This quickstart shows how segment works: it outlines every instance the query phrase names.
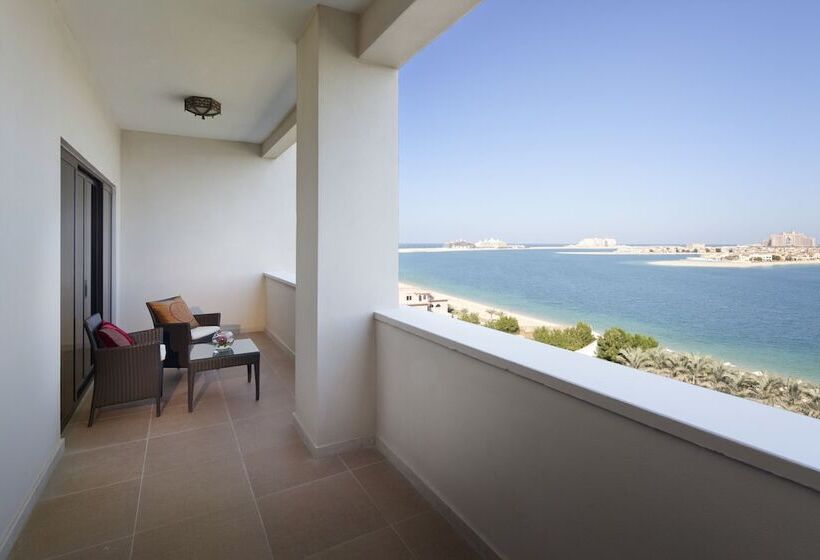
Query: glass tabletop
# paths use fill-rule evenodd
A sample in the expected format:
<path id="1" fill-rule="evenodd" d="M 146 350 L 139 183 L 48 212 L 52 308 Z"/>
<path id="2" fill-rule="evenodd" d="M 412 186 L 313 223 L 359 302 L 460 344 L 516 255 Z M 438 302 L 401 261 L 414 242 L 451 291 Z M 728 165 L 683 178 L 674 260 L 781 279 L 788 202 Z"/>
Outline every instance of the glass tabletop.
<path id="1" fill-rule="evenodd" d="M 211 343 L 193 344 L 190 347 L 190 360 L 200 360 L 223 356 L 237 355 L 257 353 L 260 352 L 251 339 L 236 339 L 229 349 L 222 351 L 217 351 L 216 346 Z"/>

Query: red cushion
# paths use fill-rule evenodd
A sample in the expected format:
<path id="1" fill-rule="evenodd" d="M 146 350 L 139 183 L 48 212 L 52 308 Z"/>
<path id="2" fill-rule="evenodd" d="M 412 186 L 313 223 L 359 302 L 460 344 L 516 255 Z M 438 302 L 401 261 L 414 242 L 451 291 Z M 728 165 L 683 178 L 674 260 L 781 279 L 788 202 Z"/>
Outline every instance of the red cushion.
<path id="1" fill-rule="evenodd" d="M 135 344 L 134 340 L 129 334 L 112 323 L 103 321 L 97 331 L 97 337 L 99 344 L 103 347 L 108 348 L 125 346 L 129 346 Z"/>

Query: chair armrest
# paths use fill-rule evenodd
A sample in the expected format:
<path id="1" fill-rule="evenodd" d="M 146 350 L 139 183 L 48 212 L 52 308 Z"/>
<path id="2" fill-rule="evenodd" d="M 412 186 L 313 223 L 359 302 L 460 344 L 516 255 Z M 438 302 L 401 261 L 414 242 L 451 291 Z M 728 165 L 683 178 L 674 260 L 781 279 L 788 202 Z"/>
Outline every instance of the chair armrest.
<path id="1" fill-rule="evenodd" d="M 129 333 L 130 335 L 135 341 L 137 345 L 157 343 L 162 343 L 163 335 L 163 328 L 155 328 L 146 330 Z"/>
<path id="2" fill-rule="evenodd" d="M 201 326 L 220 326 L 221 322 L 221 313 L 207 313 L 205 314 L 194 314 L 194 317 Z"/>

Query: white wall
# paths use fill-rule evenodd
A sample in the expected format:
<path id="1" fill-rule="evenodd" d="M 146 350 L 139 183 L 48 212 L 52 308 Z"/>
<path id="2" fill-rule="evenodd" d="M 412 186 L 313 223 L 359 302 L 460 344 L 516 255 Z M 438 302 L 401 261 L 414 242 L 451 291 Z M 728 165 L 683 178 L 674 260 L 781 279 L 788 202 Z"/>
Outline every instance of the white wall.
<path id="1" fill-rule="evenodd" d="M 296 290 L 293 275 L 280 274 L 274 275 L 266 274 L 266 292 L 267 314 L 265 331 L 273 338 L 288 349 L 291 354 L 295 354 L 295 300 Z"/>
<path id="2" fill-rule="evenodd" d="M 647 426 L 503 369 L 499 357 L 495 366 L 460 352 L 452 342 L 438 343 L 381 321 L 377 321 L 378 437 L 380 445 L 427 486 L 502 557 L 513 559 L 577 558 L 684 559 L 701 558 L 816 558 L 820 493 Z M 481 330 L 488 354 L 512 337 Z M 447 322 L 450 329 L 475 331 L 478 327 Z M 572 356 L 574 363 L 600 364 L 595 359 Z M 446 320 L 418 312 L 427 324 Z M 552 356 L 569 354 L 540 346 Z M 743 403 L 745 408 L 763 409 L 754 403 Z M 772 416 L 790 414 L 774 410 Z"/>
<path id="3" fill-rule="evenodd" d="M 260 158 L 259 145 L 129 131 L 122 134 L 123 198 L 119 306 L 121 323 L 128 329 L 146 328 L 151 325 L 145 301 L 181 294 L 190 306 L 209 312 L 221 311 L 223 324 L 239 325 L 246 331 L 263 329 L 266 321 L 264 272 L 271 270 L 293 270 L 295 266 L 295 146 L 274 161 Z"/>
<path id="4" fill-rule="evenodd" d="M 120 132 L 98 97 L 53 0 L 5 0 L 0 3 L 0 181 L 0 318 L 0 338 L 14 347 L 4 353 L 0 374 L 0 557 L 11 529 L 43 469 L 60 448 L 59 419 L 60 197 L 60 140 L 61 136 L 119 187 L 120 179 Z"/>

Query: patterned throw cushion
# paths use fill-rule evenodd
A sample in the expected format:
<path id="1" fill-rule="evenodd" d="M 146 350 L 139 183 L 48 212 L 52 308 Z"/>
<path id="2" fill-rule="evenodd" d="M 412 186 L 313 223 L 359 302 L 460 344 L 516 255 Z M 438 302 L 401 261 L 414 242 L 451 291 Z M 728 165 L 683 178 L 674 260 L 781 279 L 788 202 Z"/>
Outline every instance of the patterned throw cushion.
<path id="1" fill-rule="evenodd" d="M 188 306 L 180 296 L 175 296 L 177 297 L 147 303 L 157 318 L 158 322 L 162 324 L 175 323 L 186 323 L 190 324 L 191 328 L 197 328 L 199 324 L 194 317 Z"/>
<path id="2" fill-rule="evenodd" d="M 103 321 L 97 330 L 96 336 L 99 344 L 105 348 L 128 346 L 135 344 L 134 340 L 129 334 L 112 323 Z"/>

